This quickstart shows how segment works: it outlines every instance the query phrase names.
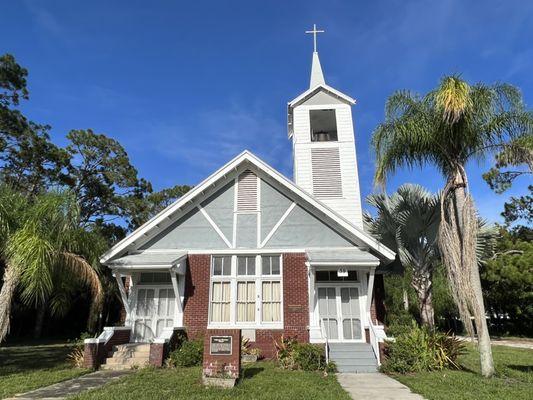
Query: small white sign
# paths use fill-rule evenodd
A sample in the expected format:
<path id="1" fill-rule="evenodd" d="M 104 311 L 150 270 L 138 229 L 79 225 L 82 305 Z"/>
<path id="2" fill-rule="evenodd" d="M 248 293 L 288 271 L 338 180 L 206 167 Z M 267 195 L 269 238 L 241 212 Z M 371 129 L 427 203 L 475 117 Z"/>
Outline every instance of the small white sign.
<path id="1" fill-rule="evenodd" d="M 338 277 L 348 277 L 348 270 L 346 269 L 338 269 L 337 274 Z"/>

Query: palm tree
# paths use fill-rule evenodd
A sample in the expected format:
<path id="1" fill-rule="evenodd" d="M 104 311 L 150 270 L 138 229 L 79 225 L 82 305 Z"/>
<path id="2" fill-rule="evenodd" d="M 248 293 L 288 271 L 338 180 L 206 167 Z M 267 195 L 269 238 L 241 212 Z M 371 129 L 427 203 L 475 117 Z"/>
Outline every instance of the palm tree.
<path id="1" fill-rule="evenodd" d="M 82 254 L 94 259 L 99 248 L 92 234 L 83 230 L 79 225 L 78 210 L 73 196 L 66 192 L 50 192 L 28 199 L 4 185 L 0 187 L 0 257 L 4 264 L 4 282 L 0 291 L 0 343 L 5 338 L 9 330 L 11 307 L 15 291 L 19 286 L 22 300 L 26 304 L 39 307 L 47 304 L 53 298 L 52 308 L 58 310 L 58 282 L 73 284 L 80 283 L 87 285 L 91 291 L 94 305 L 100 304 L 102 296 L 102 289 L 98 273 Z"/>
<path id="2" fill-rule="evenodd" d="M 385 121 L 377 127 L 373 134 L 373 143 L 377 156 L 375 180 L 378 184 L 384 184 L 387 177 L 403 166 L 411 167 L 431 164 L 436 166 L 447 182 L 442 191 L 440 206 L 441 222 L 439 230 L 439 247 L 449 280 L 453 296 L 464 324 L 472 337 L 474 331 L 471 316 L 473 316 L 477 329 L 482 375 L 488 377 L 493 375 L 494 368 L 476 255 L 477 216 L 473 200 L 470 194 L 466 168 L 468 161 L 477 160 L 505 147 L 510 140 L 531 134 L 533 123 L 533 114 L 525 109 L 519 89 L 506 84 L 487 85 L 481 84 L 470 85 L 458 76 L 449 76 L 442 79 L 438 87 L 424 96 L 405 91 L 399 91 L 390 96 L 386 105 Z"/>
<path id="3" fill-rule="evenodd" d="M 432 299 L 432 278 L 434 269 L 438 261 L 437 235 L 440 218 L 439 196 L 430 193 L 419 185 L 404 184 L 391 196 L 384 194 L 374 194 L 367 197 L 367 202 L 376 208 L 378 213 L 375 218 L 365 213 L 365 219 L 369 232 L 375 236 L 388 247 L 396 251 L 404 268 L 409 268 L 412 272 L 411 285 L 417 294 L 419 310 L 422 323 L 434 328 L 434 311 Z"/>

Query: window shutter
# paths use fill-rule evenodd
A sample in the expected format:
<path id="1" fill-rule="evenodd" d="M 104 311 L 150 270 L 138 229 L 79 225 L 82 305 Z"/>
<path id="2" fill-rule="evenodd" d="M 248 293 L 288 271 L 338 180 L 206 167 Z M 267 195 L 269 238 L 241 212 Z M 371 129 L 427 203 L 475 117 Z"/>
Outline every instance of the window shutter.
<path id="1" fill-rule="evenodd" d="M 312 178 L 313 184 L 313 194 L 319 198 L 335 198 L 342 197 L 342 185 L 340 161 L 339 148 L 321 148 L 319 149 L 311 149 Z"/>
<path id="2" fill-rule="evenodd" d="M 258 210 L 258 197 L 257 192 L 258 180 L 256 175 L 252 172 L 248 170 L 239 175 L 238 180 L 237 207 L 237 212 L 254 212 Z"/>

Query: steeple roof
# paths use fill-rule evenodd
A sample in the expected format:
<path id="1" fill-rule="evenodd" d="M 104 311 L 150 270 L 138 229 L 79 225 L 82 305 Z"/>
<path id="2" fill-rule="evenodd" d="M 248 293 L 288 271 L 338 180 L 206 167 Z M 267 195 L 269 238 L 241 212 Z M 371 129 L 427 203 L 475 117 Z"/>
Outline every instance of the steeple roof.
<path id="1" fill-rule="evenodd" d="M 325 85 L 325 81 L 319 58 L 318 52 L 315 51 L 313 52 L 312 63 L 310 81 L 310 88 L 313 88 L 319 85 Z"/>

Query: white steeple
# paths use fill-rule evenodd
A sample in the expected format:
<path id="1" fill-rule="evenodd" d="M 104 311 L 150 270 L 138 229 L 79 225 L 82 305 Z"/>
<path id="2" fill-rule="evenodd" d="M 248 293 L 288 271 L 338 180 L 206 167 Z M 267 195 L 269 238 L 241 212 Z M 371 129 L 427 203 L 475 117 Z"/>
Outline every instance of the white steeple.
<path id="1" fill-rule="evenodd" d="M 311 69 L 310 84 L 310 88 L 312 88 L 316 86 L 325 84 L 325 81 L 320 62 L 318 52 L 313 52 L 312 65 Z"/>
<path id="2" fill-rule="evenodd" d="M 314 27 L 312 31 L 306 31 L 314 36 L 314 44 L 310 82 L 310 88 L 288 104 L 288 132 L 293 144 L 294 182 L 316 197 L 353 224 L 362 228 L 362 216 L 357 163 L 351 106 L 355 104 L 355 100 L 326 84 L 318 55 L 316 44 L 316 34 L 325 32 Z"/>
<path id="3" fill-rule="evenodd" d="M 314 43 L 313 53 L 311 73 L 310 82 L 310 89 L 318 85 L 325 84 L 324 76 L 322 70 L 317 50 L 317 34 L 326 32 L 323 30 L 317 30 L 316 25 L 317 24 L 313 24 L 313 30 L 307 31 L 304 33 L 309 34 L 313 34 L 313 45 Z"/>

